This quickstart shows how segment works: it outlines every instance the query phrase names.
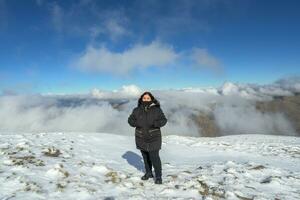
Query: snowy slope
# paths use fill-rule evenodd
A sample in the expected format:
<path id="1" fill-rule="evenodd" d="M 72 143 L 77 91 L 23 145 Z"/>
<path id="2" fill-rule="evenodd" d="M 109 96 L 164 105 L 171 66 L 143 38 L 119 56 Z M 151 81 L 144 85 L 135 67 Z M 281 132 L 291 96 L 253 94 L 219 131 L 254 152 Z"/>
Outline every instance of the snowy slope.
<path id="1" fill-rule="evenodd" d="M 163 145 L 160 154 L 162 162 L 163 184 L 157 186 L 152 178 L 146 181 L 139 180 L 143 173 L 143 162 L 140 152 L 135 148 L 134 137 L 102 133 L 27 133 L 21 134 L 1 133 L 0 138 L 0 199 L 102 199 L 300 199 L 300 138 L 284 136 L 258 135 L 236 135 L 213 138 L 200 138 L 177 136 L 173 135 L 163 136 Z"/>

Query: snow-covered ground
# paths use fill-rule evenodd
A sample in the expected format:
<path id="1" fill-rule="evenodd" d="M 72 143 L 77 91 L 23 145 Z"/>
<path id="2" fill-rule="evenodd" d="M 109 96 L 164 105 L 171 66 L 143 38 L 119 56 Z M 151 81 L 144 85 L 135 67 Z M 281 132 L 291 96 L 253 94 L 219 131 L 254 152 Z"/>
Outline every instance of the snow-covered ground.
<path id="1" fill-rule="evenodd" d="M 144 173 L 143 162 L 140 152 L 135 148 L 134 137 L 102 133 L 26 133 L 22 134 L 0 133 L 0 199 L 20 199 L 24 200 L 43 199 L 193 199 L 300 199 L 300 138 L 289 136 L 251 135 L 236 135 L 213 138 L 200 137 L 200 138 L 171 135 L 163 136 L 163 144 L 160 154 L 162 162 L 163 185 L 155 185 L 153 178 L 143 182 L 140 178 Z"/>

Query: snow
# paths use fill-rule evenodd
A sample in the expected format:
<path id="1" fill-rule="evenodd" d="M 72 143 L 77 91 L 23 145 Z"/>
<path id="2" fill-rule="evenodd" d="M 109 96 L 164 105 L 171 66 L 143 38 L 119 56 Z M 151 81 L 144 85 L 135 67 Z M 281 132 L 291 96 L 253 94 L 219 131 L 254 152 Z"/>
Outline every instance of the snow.
<path id="1" fill-rule="evenodd" d="M 134 136 L 128 136 L 104 133 L 54 132 L 56 133 L 25 133 L 21 134 L 5 133 L 0 133 L 0 199 L 98 199 L 248 199 L 300 199 L 300 138 L 291 136 L 259 135 L 231 135 L 219 137 L 192 137 L 172 135 L 163 136 L 163 144 L 160 153 L 162 163 L 163 185 L 154 185 L 154 179 L 143 181 L 139 178 L 144 174 L 143 163 L 140 151 L 135 148 Z"/>

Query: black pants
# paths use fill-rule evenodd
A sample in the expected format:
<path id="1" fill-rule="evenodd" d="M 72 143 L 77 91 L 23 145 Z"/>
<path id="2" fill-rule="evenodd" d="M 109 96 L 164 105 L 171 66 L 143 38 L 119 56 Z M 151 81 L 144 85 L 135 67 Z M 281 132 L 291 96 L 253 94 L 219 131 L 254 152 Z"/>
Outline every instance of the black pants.
<path id="1" fill-rule="evenodd" d="M 143 157 L 146 173 L 152 173 L 152 165 L 154 168 L 155 172 L 155 176 L 157 177 L 161 177 L 162 173 L 161 161 L 159 155 L 159 150 L 151 151 L 148 152 L 146 151 L 141 150 L 142 155 Z"/>

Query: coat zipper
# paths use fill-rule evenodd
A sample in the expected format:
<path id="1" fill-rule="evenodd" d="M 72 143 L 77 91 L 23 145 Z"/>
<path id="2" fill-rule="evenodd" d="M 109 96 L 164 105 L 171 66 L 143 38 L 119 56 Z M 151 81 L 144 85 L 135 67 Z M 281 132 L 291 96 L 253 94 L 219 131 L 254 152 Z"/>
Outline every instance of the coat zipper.
<path id="1" fill-rule="evenodd" d="M 148 118 L 147 111 L 145 109 L 146 115 L 146 122 L 148 122 Z M 147 151 L 149 151 L 149 143 L 147 143 Z M 148 108 L 147 109 L 148 111 Z"/>
<path id="2" fill-rule="evenodd" d="M 144 108 L 144 110 L 146 113 L 146 121 L 148 121 L 148 111 L 150 107 L 150 105 L 148 109 L 147 107 L 147 112 Z M 147 147 L 146 148 L 148 152 L 149 150 L 150 147 L 148 146 L 151 144 L 147 143 Z M 147 131 L 150 132 L 150 130 Z M 154 129 L 153 128 L 153 130 L 154 130 Z"/>

